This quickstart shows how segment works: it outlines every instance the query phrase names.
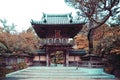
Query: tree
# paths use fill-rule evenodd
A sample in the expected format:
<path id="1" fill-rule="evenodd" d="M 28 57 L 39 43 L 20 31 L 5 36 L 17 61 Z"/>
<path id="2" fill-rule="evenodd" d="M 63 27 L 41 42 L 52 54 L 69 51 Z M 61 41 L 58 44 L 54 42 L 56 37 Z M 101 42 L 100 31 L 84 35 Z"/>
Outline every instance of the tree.
<path id="1" fill-rule="evenodd" d="M 89 54 L 93 53 L 93 36 L 94 30 L 101 26 L 102 25 L 108 20 L 110 16 L 112 16 L 116 14 L 118 14 L 118 12 L 115 12 L 120 8 L 115 8 L 115 6 L 118 6 L 119 2 L 119 0 L 65 0 L 66 3 L 71 6 L 75 8 L 80 10 L 79 12 L 82 14 L 79 16 L 87 17 L 88 23 L 87 21 L 87 26 L 89 29 L 88 33 L 89 49 Z"/>
<path id="2" fill-rule="evenodd" d="M 7 25 L 7 20 L 5 19 L 2 20 L 1 18 L 0 21 L 3 25 L 3 28 L 2 28 L 4 32 L 11 33 L 12 33 L 16 32 L 15 27 L 16 26 L 13 22 L 11 25 Z"/>
<path id="3" fill-rule="evenodd" d="M 114 15 L 110 17 L 110 18 L 107 23 L 112 27 L 119 26 L 120 26 L 120 13 L 119 15 L 120 11 L 120 7 L 115 7 L 113 11 L 114 11 Z"/>
<path id="4" fill-rule="evenodd" d="M 5 53 L 8 49 L 8 47 L 7 47 L 5 43 L 4 45 L 4 43 L 0 41 L 0 52 L 1 54 Z"/>
<path id="5" fill-rule="evenodd" d="M 111 27 L 120 26 L 120 14 L 118 15 L 117 15 L 113 17 L 112 17 L 110 21 L 108 21 L 108 23 Z M 111 23 L 111 21 L 112 21 L 112 22 Z"/>
<path id="6" fill-rule="evenodd" d="M 21 53 L 32 53 L 34 51 L 39 49 L 39 39 L 38 38 L 33 31 L 33 30 L 34 29 L 30 28 L 26 31 L 24 31 L 18 34 L 12 34 L 3 30 L 3 28 L 0 28 L 0 52 L 4 54 L 5 53 L 9 51 L 10 53 L 14 53 L 18 54 Z M 5 22 L 4 20 L 3 22 Z"/>
<path id="7" fill-rule="evenodd" d="M 28 53 L 32 53 L 34 51 L 39 49 L 39 39 L 38 38 L 32 30 L 30 27 L 26 32 L 23 32 L 18 35 L 19 39 L 18 37 L 18 47 L 24 52 Z"/>
<path id="8" fill-rule="evenodd" d="M 105 37 L 101 38 L 101 39 L 96 45 L 97 50 L 96 48 L 96 50 L 101 51 L 98 53 L 102 53 L 103 55 L 105 54 L 109 54 L 113 53 L 120 54 L 120 43 L 119 45 L 120 37 L 120 27 L 108 27 L 108 30 L 105 30 L 104 28 L 104 35 L 103 36 Z M 105 53 L 103 53 L 103 52 L 104 52 Z"/>
<path id="9" fill-rule="evenodd" d="M 86 49 L 84 50 L 88 51 L 88 41 L 86 37 L 86 35 L 82 35 L 80 34 L 76 36 L 75 36 L 74 40 L 75 38 L 75 42 L 76 46 L 75 44 L 74 49 Z"/>

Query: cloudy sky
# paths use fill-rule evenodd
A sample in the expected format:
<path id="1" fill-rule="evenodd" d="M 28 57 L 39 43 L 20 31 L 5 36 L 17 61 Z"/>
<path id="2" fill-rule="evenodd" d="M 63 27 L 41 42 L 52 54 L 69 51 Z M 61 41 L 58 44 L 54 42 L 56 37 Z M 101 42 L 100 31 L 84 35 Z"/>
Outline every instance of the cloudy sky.
<path id="1" fill-rule="evenodd" d="M 16 29 L 19 31 L 26 30 L 30 25 L 31 27 L 30 21 L 31 19 L 35 19 L 40 20 L 41 18 L 42 12 L 53 14 L 62 13 L 74 12 L 74 9 L 70 7 L 67 6 L 64 2 L 64 0 L 0 0 L 0 19 L 3 19 L 4 18 L 8 20 L 8 24 L 14 23 L 16 26 L 17 24 Z M 1 23 L 0 25 L 1 27 Z"/>

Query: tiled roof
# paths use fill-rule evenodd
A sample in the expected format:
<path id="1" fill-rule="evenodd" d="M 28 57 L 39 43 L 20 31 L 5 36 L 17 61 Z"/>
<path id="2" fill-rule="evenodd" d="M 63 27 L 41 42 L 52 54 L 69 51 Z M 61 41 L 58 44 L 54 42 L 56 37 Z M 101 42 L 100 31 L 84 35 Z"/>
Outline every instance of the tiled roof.
<path id="1" fill-rule="evenodd" d="M 80 50 L 82 49 L 78 50 L 70 50 L 69 53 L 72 54 L 85 55 L 87 53 L 86 50 Z"/>
<path id="2" fill-rule="evenodd" d="M 34 53 L 43 54 L 45 54 L 45 49 L 41 49 L 39 50 L 35 50 Z"/>
<path id="3" fill-rule="evenodd" d="M 80 23 L 80 21 L 74 20 L 73 19 L 72 14 L 71 13 L 67 14 L 52 14 L 54 15 L 50 14 L 44 14 L 43 12 L 43 16 L 41 20 L 42 21 L 39 21 L 31 20 L 31 23 L 34 24 L 76 24 Z"/>

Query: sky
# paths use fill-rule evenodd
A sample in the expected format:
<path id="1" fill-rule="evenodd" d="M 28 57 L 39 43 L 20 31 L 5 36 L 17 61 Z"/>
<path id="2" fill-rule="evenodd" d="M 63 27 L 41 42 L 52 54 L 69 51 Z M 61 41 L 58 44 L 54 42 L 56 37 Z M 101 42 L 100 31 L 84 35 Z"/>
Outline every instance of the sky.
<path id="1" fill-rule="evenodd" d="M 8 19 L 8 23 L 10 26 L 13 22 L 16 26 L 17 24 L 16 29 L 19 33 L 20 32 L 23 30 L 24 30 L 28 29 L 31 25 L 30 23 L 31 19 L 40 20 L 43 12 L 45 13 L 56 14 L 60 14 L 64 13 L 75 12 L 75 9 L 66 5 L 66 3 L 64 3 L 64 0 L 0 0 L 0 19 L 4 19 L 4 17 L 7 21 Z M 1 27 L 3 25 L 1 24 L 0 24 Z"/>

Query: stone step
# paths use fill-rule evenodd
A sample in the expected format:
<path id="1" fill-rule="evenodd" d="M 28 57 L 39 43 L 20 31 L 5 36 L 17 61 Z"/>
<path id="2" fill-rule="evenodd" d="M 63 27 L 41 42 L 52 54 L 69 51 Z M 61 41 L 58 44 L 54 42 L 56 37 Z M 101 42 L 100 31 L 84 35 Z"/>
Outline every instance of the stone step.
<path id="1" fill-rule="evenodd" d="M 5 80 L 7 80 L 11 78 L 14 80 L 115 80 L 115 77 L 112 75 L 104 73 L 103 69 L 101 68 L 82 68 L 82 67 L 77 70 L 75 67 L 29 67 L 29 68 L 14 72 L 6 75 L 7 78 L 9 78 Z"/>
<path id="2" fill-rule="evenodd" d="M 53 73 L 57 72 L 62 73 L 72 73 L 70 72 L 75 73 L 85 73 L 83 71 L 77 70 L 25 70 L 24 72 L 28 73 L 32 72 L 41 73 Z"/>
<path id="3" fill-rule="evenodd" d="M 84 75 L 63 75 L 65 74 L 61 75 L 56 74 L 58 75 L 45 74 L 44 76 L 44 74 L 40 75 L 32 74 L 33 75 L 23 74 L 16 74 L 18 75 L 6 76 L 9 77 L 18 77 L 29 78 L 27 77 L 32 78 L 104 78 L 109 79 L 113 79 L 115 78 L 109 75 L 103 74 L 105 75 L 86 75 L 88 74 Z"/>
<path id="4" fill-rule="evenodd" d="M 85 68 L 81 67 L 78 69 L 75 68 L 77 67 L 58 67 L 60 68 L 56 67 L 44 67 L 46 68 L 42 67 L 38 68 L 39 67 L 34 68 L 36 67 L 33 68 L 33 67 L 29 68 L 27 68 L 27 69 L 23 71 L 25 72 L 32 72 L 30 71 L 35 72 L 36 72 L 40 73 L 38 72 L 42 73 L 40 72 L 44 73 L 46 72 L 47 73 L 53 73 L 57 72 L 62 73 L 84 73 L 95 74 L 99 74 L 97 73 L 101 74 L 104 74 L 104 70 L 101 68 Z"/>
<path id="5" fill-rule="evenodd" d="M 85 78 L 8 78 L 4 79 L 1 80 L 116 80 L 114 79 L 104 79 L 102 78 L 98 79 L 94 79 L 96 78 L 92 79 L 88 78 L 89 79 Z"/>
<path id="6" fill-rule="evenodd" d="M 48 70 L 53 69 L 60 69 L 58 70 L 63 69 L 69 70 L 72 69 L 76 69 L 76 67 L 41 67 L 37 66 L 39 67 L 28 67 L 31 69 L 50 69 Z"/>
<path id="7" fill-rule="evenodd" d="M 19 74 L 15 74 L 13 75 L 19 76 L 23 75 L 32 76 L 32 75 L 37 76 L 111 76 L 107 74 L 85 74 L 87 73 L 82 74 L 70 73 L 71 74 L 67 73 L 31 73 L 33 74 L 29 73 L 28 74 L 22 73 L 17 73 Z"/>

